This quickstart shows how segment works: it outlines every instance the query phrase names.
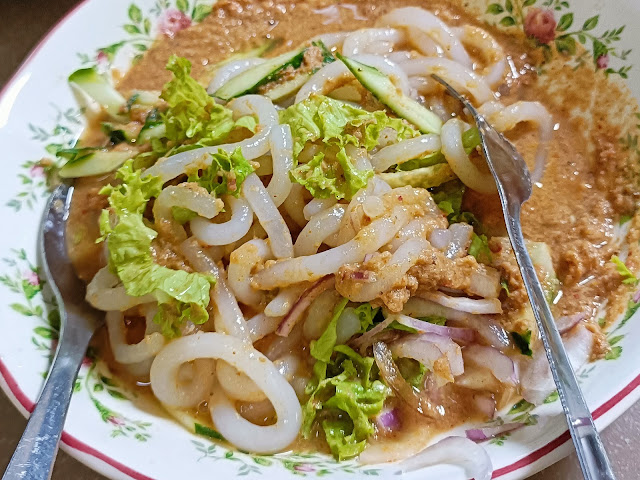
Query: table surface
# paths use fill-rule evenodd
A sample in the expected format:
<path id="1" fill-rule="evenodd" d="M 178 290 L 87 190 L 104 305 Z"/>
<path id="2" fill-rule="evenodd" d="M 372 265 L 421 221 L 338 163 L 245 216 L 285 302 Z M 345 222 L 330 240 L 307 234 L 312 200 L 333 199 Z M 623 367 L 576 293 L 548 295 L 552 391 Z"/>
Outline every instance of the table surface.
<path id="1" fill-rule="evenodd" d="M 42 36 L 75 4 L 77 0 L 23 0 L 19 1 L 1 0 L 0 4 L 4 18 L 0 34 L 0 88 L 5 83 Z M 610 455 L 618 480 L 630 480 L 638 478 L 636 453 L 640 448 L 640 402 L 624 414 L 601 435 Z M 0 394 L 0 471 L 4 470 L 26 423 L 3 394 Z M 56 480 L 105 480 L 105 478 L 76 461 L 62 451 L 58 457 L 52 478 Z M 533 476 L 530 480 L 569 480 L 581 478 L 576 456 L 572 454 L 567 458 Z"/>

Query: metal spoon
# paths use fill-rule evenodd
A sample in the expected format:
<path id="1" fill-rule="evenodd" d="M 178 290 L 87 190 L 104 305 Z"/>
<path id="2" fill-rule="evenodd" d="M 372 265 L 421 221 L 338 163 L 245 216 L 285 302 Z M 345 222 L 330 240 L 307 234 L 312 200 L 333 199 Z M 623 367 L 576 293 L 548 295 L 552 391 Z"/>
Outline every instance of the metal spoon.
<path id="1" fill-rule="evenodd" d="M 69 185 L 61 185 L 53 193 L 48 201 L 40 229 L 38 248 L 46 276 L 58 302 L 61 326 L 58 347 L 48 376 L 36 405 L 2 479 L 7 480 L 46 480 L 50 478 L 76 377 L 90 339 L 104 317 L 85 302 L 85 284 L 77 277 L 68 257 L 65 239 L 66 227 L 73 190 Z"/>
<path id="2" fill-rule="evenodd" d="M 473 117 L 480 133 L 482 148 L 490 170 L 495 180 L 501 203 L 508 233 L 541 336 L 553 378 L 555 382 L 584 477 L 588 480 L 615 480 L 614 474 L 590 412 L 577 381 L 559 333 L 524 242 L 520 221 L 521 205 L 531 197 L 532 185 L 528 168 L 522 157 L 511 143 L 488 123 L 467 100 L 444 80 L 435 74 L 431 76 L 444 86 L 450 94 L 463 103 Z"/>

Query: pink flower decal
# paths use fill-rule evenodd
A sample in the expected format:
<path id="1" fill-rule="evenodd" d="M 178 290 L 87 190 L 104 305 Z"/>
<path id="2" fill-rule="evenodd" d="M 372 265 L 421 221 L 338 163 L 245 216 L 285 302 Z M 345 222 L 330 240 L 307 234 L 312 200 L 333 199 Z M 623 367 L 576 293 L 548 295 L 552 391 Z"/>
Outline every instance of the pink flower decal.
<path id="1" fill-rule="evenodd" d="M 533 8 L 528 11 L 528 12 L 524 22 L 524 32 L 530 37 L 534 38 L 542 44 L 547 44 L 553 41 L 555 37 L 556 21 L 553 15 L 552 11 Z"/>
<path id="2" fill-rule="evenodd" d="M 158 28 L 161 33 L 167 36 L 172 37 L 178 32 L 187 28 L 191 25 L 191 18 L 184 13 L 174 8 L 170 8 L 165 11 L 163 17 L 161 17 L 158 24 Z"/>
<path id="3" fill-rule="evenodd" d="M 34 286 L 39 286 L 40 284 L 40 280 L 36 272 L 30 270 L 24 273 L 24 279 L 30 284 Z"/>
<path id="4" fill-rule="evenodd" d="M 313 472 L 316 470 L 315 469 L 312 465 L 308 464 L 298 464 L 293 467 L 294 470 L 300 472 L 307 472 L 305 473 Z"/>
<path id="5" fill-rule="evenodd" d="M 107 55 L 103 50 L 99 50 L 96 56 L 96 61 L 99 65 L 103 65 L 107 64 L 109 60 Z"/>
<path id="6" fill-rule="evenodd" d="M 112 424 L 117 426 L 121 426 L 125 424 L 125 422 L 121 419 L 117 417 L 113 416 L 109 416 L 107 419 L 108 422 Z"/>
<path id="7" fill-rule="evenodd" d="M 29 171 L 29 175 L 33 178 L 40 178 L 44 176 L 44 169 L 40 164 L 36 164 L 31 167 Z"/>
<path id="8" fill-rule="evenodd" d="M 597 58 L 596 63 L 597 67 L 601 69 L 605 69 L 608 67 L 609 63 L 609 55 L 607 54 L 603 54 L 605 55 L 601 55 Z"/>

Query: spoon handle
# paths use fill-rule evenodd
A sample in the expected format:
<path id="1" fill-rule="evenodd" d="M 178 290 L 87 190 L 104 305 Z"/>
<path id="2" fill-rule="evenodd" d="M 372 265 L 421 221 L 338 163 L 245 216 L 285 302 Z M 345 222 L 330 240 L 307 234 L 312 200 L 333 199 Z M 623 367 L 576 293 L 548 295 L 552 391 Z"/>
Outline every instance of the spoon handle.
<path id="1" fill-rule="evenodd" d="M 62 328 L 57 351 L 50 371 L 38 400 L 16 449 L 1 480 L 46 480 L 50 478 L 76 378 L 93 330 L 88 328 Z M 66 314 L 61 307 L 60 312 L 61 318 Z M 63 317 L 60 325 L 68 325 Z"/>
<path id="2" fill-rule="evenodd" d="M 615 480 L 615 476 L 590 412 L 576 378 L 546 299 L 525 245 L 520 222 L 520 209 L 511 204 L 507 217 L 507 226 L 514 251 L 540 332 L 551 371 L 554 379 L 585 480 Z"/>

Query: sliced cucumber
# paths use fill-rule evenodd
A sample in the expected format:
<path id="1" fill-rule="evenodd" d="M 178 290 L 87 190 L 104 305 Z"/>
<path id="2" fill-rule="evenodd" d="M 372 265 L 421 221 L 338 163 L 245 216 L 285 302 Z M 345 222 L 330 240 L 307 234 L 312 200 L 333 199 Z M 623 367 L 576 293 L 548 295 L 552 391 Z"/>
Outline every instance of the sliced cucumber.
<path id="1" fill-rule="evenodd" d="M 95 102 L 99 105 L 110 115 L 117 118 L 121 110 L 126 104 L 126 100 L 114 87 L 106 77 L 98 73 L 95 68 L 86 68 L 75 71 L 68 78 L 69 83 L 77 98 L 78 102 L 81 107 L 87 107 L 90 102 L 87 101 L 87 97 Z"/>
<path id="2" fill-rule="evenodd" d="M 290 80 L 274 87 L 265 92 L 264 95 L 271 99 L 275 103 L 276 103 L 296 93 L 309 79 L 314 74 L 312 72 L 298 74 Z"/>
<path id="3" fill-rule="evenodd" d="M 260 86 L 274 80 L 275 75 L 289 66 L 296 68 L 300 65 L 303 59 L 305 48 L 301 48 L 293 51 L 287 52 L 254 67 L 234 77 L 230 80 L 213 94 L 214 97 L 227 101 L 231 99 L 254 91 Z"/>
<path id="4" fill-rule="evenodd" d="M 387 182 L 393 188 L 409 185 L 415 187 L 428 188 L 435 187 L 454 179 L 457 178 L 447 163 L 438 164 L 408 171 L 403 171 L 384 173 L 379 174 L 380 178 Z"/>
<path id="5" fill-rule="evenodd" d="M 155 138 L 161 138 L 165 136 L 166 132 L 166 125 L 162 122 L 155 123 L 148 123 L 144 125 L 139 134 L 137 138 L 137 143 L 140 144 L 148 142 Z"/>
<path id="6" fill-rule="evenodd" d="M 434 133 L 439 134 L 442 126 L 442 122 L 438 116 L 412 99 L 404 95 L 392 82 L 388 77 L 375 68 L 364 64 L 355 60 L 336 54 L 336 55 L 347 67 L 361 84 L 375 96 L 378 100 L 389 108 L 399 116 L 416 125 L 422 133 Z"/>
<path id="7" fill-rule="evenodd" d="M 260 57 L 275 47 L 280 41 L 276 39 L 271 39 L 266 41 L 259 46 L 245 51 L 236 53 L 231 55 L 227 58 L 217 63 L 212 67 L 211 71 L 214 71 L 219 68 L 233 61 L 241 60 L 247 58 L 253 58 Z"/>
<path id="8" fill-rule="evenodd" d="M 63 178 L 73 178 L 84 177 L 108 173 L 118 168 L 127 160 L 134 156 L 136 152 L 128 151 L 116 151 L 88 149 L 69 149 L 78 151 L 60 170 L 58 175 Z M 70 151 L 62 151 L 63 154 Z"/>

